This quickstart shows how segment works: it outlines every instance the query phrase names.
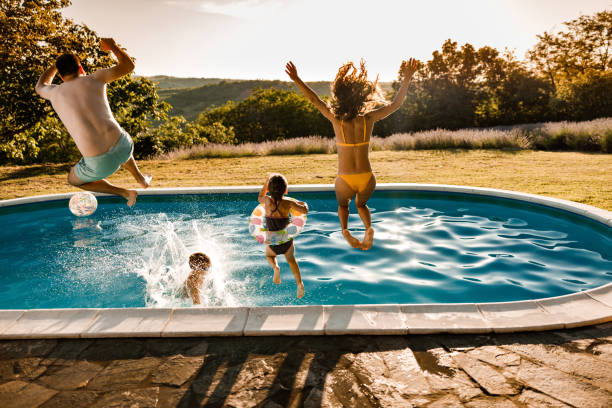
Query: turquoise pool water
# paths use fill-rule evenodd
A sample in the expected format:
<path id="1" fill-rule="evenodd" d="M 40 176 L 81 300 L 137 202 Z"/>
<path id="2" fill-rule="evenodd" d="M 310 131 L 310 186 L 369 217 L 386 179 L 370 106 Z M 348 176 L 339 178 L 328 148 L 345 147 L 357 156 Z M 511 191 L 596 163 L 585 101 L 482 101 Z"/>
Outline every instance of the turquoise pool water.
<path id="1" fill-rule="evenodd" d="M 354 250 L 346 244 L 339 229 L 333 192 L 291 194 L 296 198 L 308 202 L 311 210 L 305 230 L 296 240 L 296 252 L 307 294 L 299 301 L 295 296 L 296 287 L 288 266 L 281 255 L 282 285 L 272 284 L 272 272 L 264 257 L 264 248 L 248 235 L 248 216 L 256 204 L 256 194 L 222 194 L 141 196 L 134 210 L 127 208 L 122 199 L 100 198 L 97 212 L 92 217 L 76 218 L 68 211 L 68 200 L 0 208 L 0 309 L 95 307 L 173 307 L 190 305 L 177 294 L 189 272 L 186 262 L 189 253 L 204 251 L 212 257 L 213 269 L 203 284 L 203 305 L 229 306 L 335 304 L 435 303 L 509 301 L 556 296 L 600 286 L 612 281 L 612 228 L 570 213 L 538 205 L 503 199 L 452 193 L 379 191 L 369 202 L 376 234 L 374 247 L 369 251 Z M 350 224 L 358 235 L 364 233 L 353 206 Z"/>

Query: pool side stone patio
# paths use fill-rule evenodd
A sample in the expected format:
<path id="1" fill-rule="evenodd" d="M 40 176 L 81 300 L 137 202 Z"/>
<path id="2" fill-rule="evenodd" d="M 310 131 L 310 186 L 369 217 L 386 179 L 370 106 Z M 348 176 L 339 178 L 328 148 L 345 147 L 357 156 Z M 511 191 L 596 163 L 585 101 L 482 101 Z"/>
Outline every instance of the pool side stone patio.
<path id="1" fill-rule="evenodd" d="M 0 406 L 5 408 L 18 407 L 196 407 L 200 406 L 259 407 L 461 407 L 612 407 L 612 322 L 588 327 L 543 332 L 495 334 L 450 334 L 387 336 L 337 336 L 162 338 L 37 339 L 0 341 Z"/>

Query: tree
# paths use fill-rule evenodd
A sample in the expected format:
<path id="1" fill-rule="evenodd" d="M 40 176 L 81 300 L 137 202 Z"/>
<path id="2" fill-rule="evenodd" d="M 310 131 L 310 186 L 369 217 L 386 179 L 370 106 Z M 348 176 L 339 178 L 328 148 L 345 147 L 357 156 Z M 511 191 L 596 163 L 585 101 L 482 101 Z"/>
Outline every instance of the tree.
<path id="1" fill-rule="evenodd" d="M 209 109 L 201 113 L 198 119 L 198 124 L 205 127 L 219 122 L 226 127 L 233 126 L 237 143 L 282 140 L 288 138 L 314 135 L 333 136 L 333 130 L 328 120 L 324 118 L 306 98 L 294 92 L 270 88 L 268 89 L 257 89 L 246 99 L 238 103 L 229 102 L 220 107 Z"/>
<path id="2" fill-rule="evenodd" d="M 612 10 L 605 10 L 592 16 L 583 15 L 573 20 L 564 23 L 565 29 L 555 33 L 546 32 L 537 36 L 539 41 L 528 53 L 528 57 L 537 72 L 548 79 L 555 90 L 561 80 L 569 80 L 578 75 L 582 75 L 591 70 L 603 72 L 609 70 L 612 66 Z"/>
<path id="3" fill-rule="evenodd" d="M 98 37 L 92 30 L 63 17 L 60 10 L 70 4 L 69 0 L 0 0 L 0 87 L 0 162 L 34 160 L 39 157 L 42 139 L 67 137 L 64 129 L 59 130 L 54 126 L 60 126 L 49 103 L 35 94 L 34 87 L 41 73 L 52 64 L 59 55 L 66 52 L 78 54 L 86 73 L 115 64 L 108 54 L 100 50 Z M 164 118 L 169 105 L 159 101 L 154 84 L 144 78 L 134 78 L 130 76 L 110 84 L 108 88 L 109 103 L 120 125 L 134 135 L 150 126 L 150 121 Z M 58 149 L 59 157 L 51 158 L 44 154 L 46 160 L 66 160 Z M 49 131 L 51 136 L 44 133 Z"/>

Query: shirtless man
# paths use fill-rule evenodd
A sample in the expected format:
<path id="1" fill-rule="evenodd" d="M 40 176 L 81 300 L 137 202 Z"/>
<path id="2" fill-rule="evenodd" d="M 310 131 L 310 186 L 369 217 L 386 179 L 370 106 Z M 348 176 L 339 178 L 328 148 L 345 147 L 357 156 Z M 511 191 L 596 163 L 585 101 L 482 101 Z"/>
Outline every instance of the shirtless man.
<path id="1" fill-rule="evenodd" d="M 151 177 L 140 172 L 133 156 L 133 141 L 129 134 L 122 129 L 113 116 L 106 95 L 106 84 L 118 79 L 130 73 L 134 68 L 134 63 L 124 50 L 119 47 L 112 38 L 102 38 L 100 44 L 103 51 L 111 51 L 119 62 L 113 67 L 98 70 L 87 76 L 75 54 L 65 54 L 59 57 L 54 65 L 46 70 L 39 79 L 35 89 L 40 96 L 49 100 L 83 157 L 69 172 L 68 181 L 71 185 L 90 191 L 123 196 L 130 207 L 136 203 L 137 191 L 125 189 L 112 184 L 105 179 L 122 167 L 129 171 L 143 188 L 149 187 Z M 64 83 L 58 85 L 51 84 L 57 72 Z"/>

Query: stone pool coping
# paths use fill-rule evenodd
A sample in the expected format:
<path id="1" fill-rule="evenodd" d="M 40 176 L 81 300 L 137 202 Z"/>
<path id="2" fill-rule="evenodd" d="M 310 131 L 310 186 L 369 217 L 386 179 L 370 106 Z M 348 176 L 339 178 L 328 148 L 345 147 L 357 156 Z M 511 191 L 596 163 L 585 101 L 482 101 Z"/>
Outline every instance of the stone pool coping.
<path id="1" fill-rule="evenodd" d="M 597 288 L 557 297 L 511 302 L 444 304 L 333 305 L 309 306 L 241 307 L 139 308 L 0 310 L 0 339 L 55 338 L 152 337 L 246 336 L 298 335 L 341 335 L 345 334 L 384 335 L 444 333 L 494 333 L 549 330 L 580 327 L 612 321 L 612 282 Z M 554 198 L 505 190 L 448 185 L 399 183 L 378 184 L 377 190 L 447 192 L 464 193 L 512 199 L 548 206 L 577 214 L 612 227 L 612 212 L 587 205 Z M 140 195 L 223 193 L 256 193 L 261 186 L 240 186 L 236 187 L 166 188 L 139 190 Z M 73 192 L 0 201 L 0 207 L 70 198 Z M 291 185 L 290 192 L 333 191 L 334 185 Z"/>

